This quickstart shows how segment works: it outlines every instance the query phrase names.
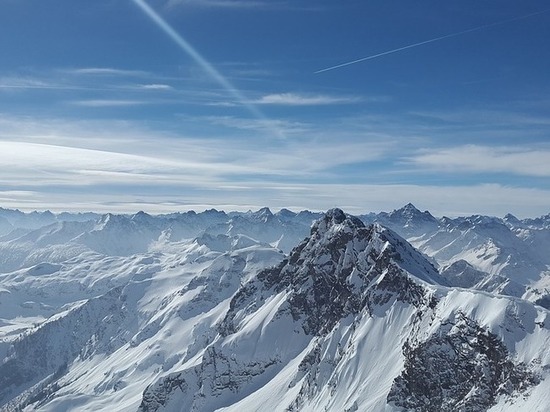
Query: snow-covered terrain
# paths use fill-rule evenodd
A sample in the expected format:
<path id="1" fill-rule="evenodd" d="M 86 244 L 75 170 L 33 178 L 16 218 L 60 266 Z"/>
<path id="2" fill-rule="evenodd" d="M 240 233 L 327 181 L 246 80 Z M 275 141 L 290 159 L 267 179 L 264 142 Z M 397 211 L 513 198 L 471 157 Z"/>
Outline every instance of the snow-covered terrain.
<path id="1" fill-rule="evenodd" d="M 335 208 L 324 214 L 283 210 L 274 214 L 268 208 L 246 213 L 205 212 L 152 216 L 142 212 L 131 216 L 82 214 L 21 213 L 0 208 L 0 411 L 323 411 L 547 411 L 550 407 L 550 326 L 548 294 L 550 216 L 521 221 L 509 215 L 502 219 L 479 216 L 440 220 L 409 205 L 393 212 L 352 217 Z"/>
<path id="2" fill-rule="evenodd" d="M 391 228 L 403 236 L 416 248 L 434 260 L 449 282 L 455 286 L 473 288 L 527 299 L 550 307 L 550 214 L 536 219 L 520 220 L 511 215 L 506 215 L 503 219 L 479 215 L 452 219 L 445 217 L 437 219 L 428 212 L 421 212 L 409 203 L 399 210 L 368 217 L 363 220 L 376 221 Z"/>

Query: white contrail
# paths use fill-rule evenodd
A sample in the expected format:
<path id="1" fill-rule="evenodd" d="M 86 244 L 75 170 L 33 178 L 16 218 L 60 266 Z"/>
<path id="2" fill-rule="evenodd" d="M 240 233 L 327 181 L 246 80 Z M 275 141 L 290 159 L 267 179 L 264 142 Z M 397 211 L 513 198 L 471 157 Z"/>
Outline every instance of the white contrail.
<path id="1" fill-rule="evenodd" d="M 136 5 L 186 53 L 211 77 L 227 91 L 255 117 L 263 122 L 279 137 L 284 137 L 284 133 L 280 129 L 270 126 L 271 122 L 253 105 L 249 103 L 250 101 L 236 88 L 210 63 L 188 42 L 173 28 L 153 9 L 143 0 L 133 0 Z"/>
<path id="2" fill-rule="evenodd" d="M 548 12 L 550 8 L 542 11 L 529 14 L 513 18 L 484 25 L 454 33 L 438 37 L 409 45 L 383 52 L 373 55 L 351 61 L 344 63 L 319 70 L 313 73 L 316 74 L 340 68 L 386 55 L 396 53 L 400 51 L 449 38 L 459 36 L 468 33 L 485 29 L 491 27 L 523 19 Z"/>

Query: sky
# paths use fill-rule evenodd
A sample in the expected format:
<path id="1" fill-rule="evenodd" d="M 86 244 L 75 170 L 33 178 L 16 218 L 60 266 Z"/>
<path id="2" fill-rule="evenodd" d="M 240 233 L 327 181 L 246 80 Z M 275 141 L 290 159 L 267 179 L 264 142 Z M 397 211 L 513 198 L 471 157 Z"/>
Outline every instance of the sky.
<path id="1" fill-rule="evenodd" d="M 501 216 L 509 212 L 519 217 L 533 217 L 550 213 L 550 13 L 547 1 L 411 1 L 331 0 L 0 0 L 0 207 L 30 210 L 163 213 L 214 208 L 229 211 L 263 208 L 319 211 L 338 206 L 350 213 L 389 211 L 410 202 L 438 216 L 482 214 Z"/>

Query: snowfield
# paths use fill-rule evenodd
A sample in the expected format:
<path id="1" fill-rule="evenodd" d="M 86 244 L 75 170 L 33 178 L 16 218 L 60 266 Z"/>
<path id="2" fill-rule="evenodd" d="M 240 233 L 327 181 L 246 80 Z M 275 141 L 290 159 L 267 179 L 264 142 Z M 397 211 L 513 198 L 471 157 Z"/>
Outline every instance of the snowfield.
<path id="1" fill-rule="evenodd" d="M 321 213 L 281 211 L 274 214 L 267 208 L 247 213 L 202 212 L 154 216 L 141 212 L 134 215 L 23 213 L 0 208 L 0 411 L 324 411 L 550 411 L 550 215 L 524 221 L 508 215 L 502 219 L 482 216 L 438 219 L 409 205 L 393 212 L 353 217 L 337 209 Z"/>

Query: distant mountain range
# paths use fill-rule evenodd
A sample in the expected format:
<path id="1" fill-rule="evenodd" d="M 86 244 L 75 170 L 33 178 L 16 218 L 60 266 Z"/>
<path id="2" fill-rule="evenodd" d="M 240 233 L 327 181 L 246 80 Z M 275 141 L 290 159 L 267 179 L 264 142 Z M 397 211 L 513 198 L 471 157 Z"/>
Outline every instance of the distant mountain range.
<path id="1" fill-rule="evenodd" d="M 0 208 L 0 410 L 83 411 L 492 411 L 546 411 L 550 409 L 550 215 L 521 220 L 507 214 L 504 218 L 481 216 L 437 218 L 409 204 L 395 211 L 353 217 L 336 208 L 324 213 L 283 210 L 273 214 L 268 208 L 242 213 L 211 210 L 154 216 L 141 212 L 134 215 L 26 213 Z"/>

